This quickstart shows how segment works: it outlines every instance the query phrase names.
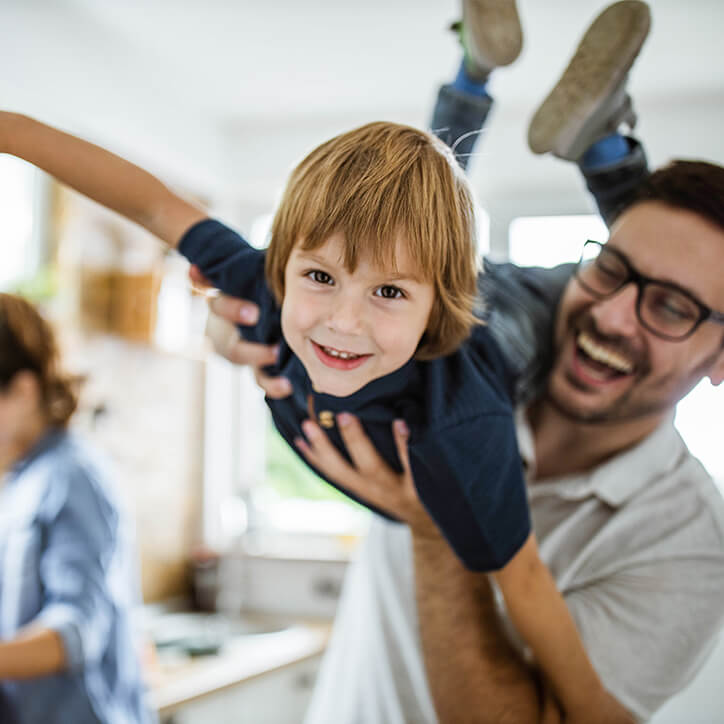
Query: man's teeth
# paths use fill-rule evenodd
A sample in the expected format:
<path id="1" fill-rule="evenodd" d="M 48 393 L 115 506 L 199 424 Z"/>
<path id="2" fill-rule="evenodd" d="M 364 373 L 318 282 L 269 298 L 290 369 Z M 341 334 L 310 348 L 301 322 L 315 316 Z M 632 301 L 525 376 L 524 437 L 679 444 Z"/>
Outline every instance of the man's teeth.
<path id="1" fill-rule="evenodd" d="M 591 358 L 595 361 L 604 364 L 621 373 L 626 374 L 630 374 L 633 370 L 633 364 L 618 354 L 609 350 L 598 344 L 586 333 L 582 331 L 577 338 L 577 343 L 582 350 Z"/>
<path id="2" fill-rule="evenodd" d="M 360 355 L 351 353 L 337 350 L 336 349 L 322 346 L 323 351 L 330 356 L 346 360 L 356 359 L 362 355 Z"/>

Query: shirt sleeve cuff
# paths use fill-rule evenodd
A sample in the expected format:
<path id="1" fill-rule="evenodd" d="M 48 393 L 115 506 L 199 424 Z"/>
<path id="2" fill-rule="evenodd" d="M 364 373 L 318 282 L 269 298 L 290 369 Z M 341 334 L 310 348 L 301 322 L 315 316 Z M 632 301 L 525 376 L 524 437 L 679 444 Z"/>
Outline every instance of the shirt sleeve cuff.
<path id="1" fill-rule="evenodd" d="M 45 627 L 56 631 L 61 638 L 65 652 L 68 669 L 75 671 L 84 667 L 84 653 L 81 632 L 77 620 L 78 611 L 68 604 L 54 604 L 41 611 L 37 620 Z"/>

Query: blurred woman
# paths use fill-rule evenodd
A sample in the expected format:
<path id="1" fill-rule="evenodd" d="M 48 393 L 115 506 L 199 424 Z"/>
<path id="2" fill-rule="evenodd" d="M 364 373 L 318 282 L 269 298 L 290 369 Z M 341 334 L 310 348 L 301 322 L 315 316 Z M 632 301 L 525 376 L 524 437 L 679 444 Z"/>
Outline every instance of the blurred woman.
<path id="1" fill-rule="evenodd" d="M 77 405 L 72 383 L 61 373 L 53 332 L 30 303 L 12 295 L 0 294 L 0 699 L 11 712 L 5 717 L 23 724 L 127 724 L 154 720 L 145 703 L 142 679 L 129 616 L 138 591 L 132 545 L 102 461 L 66 427 Z"/>

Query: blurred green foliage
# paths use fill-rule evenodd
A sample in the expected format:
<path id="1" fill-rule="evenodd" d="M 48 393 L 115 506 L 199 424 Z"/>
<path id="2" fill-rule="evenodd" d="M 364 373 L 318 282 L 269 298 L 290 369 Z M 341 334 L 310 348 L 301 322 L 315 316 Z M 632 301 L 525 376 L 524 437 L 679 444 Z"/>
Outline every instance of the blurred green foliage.
<path id="1" fill-rule="evenodd" d="M 266 484 L 274 490 L 282 498 L 303 498 L 312 500 L 341 501 L 354 507 L 360 509 L 364 508 L 324 481 L 314 473 L 297 455 L 280 435 L 269 418 L 268 424 Z"/>

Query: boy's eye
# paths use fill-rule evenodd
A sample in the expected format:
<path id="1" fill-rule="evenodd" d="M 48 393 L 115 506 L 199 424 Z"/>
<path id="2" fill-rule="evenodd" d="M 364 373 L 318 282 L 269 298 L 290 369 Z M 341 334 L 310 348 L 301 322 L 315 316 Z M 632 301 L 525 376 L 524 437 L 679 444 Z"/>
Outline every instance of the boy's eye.
<path id="1" fill-rule="evenodd" d="M 327 273 L 323 271 L 319 270 L 313 270 L 306 273 L 306 276 L 315 282 L 320 284 L 329 285 L 333 284 L 332 277 Z"/>
<path id="2" fill-rule="evenodd" d="M 397 287 L 390 285 L 385 285 L 380 287 L 375 290 L 375 295 L 387 299 L 395 299 L 404 298 L 405 294 L 402 290 Z"/>

